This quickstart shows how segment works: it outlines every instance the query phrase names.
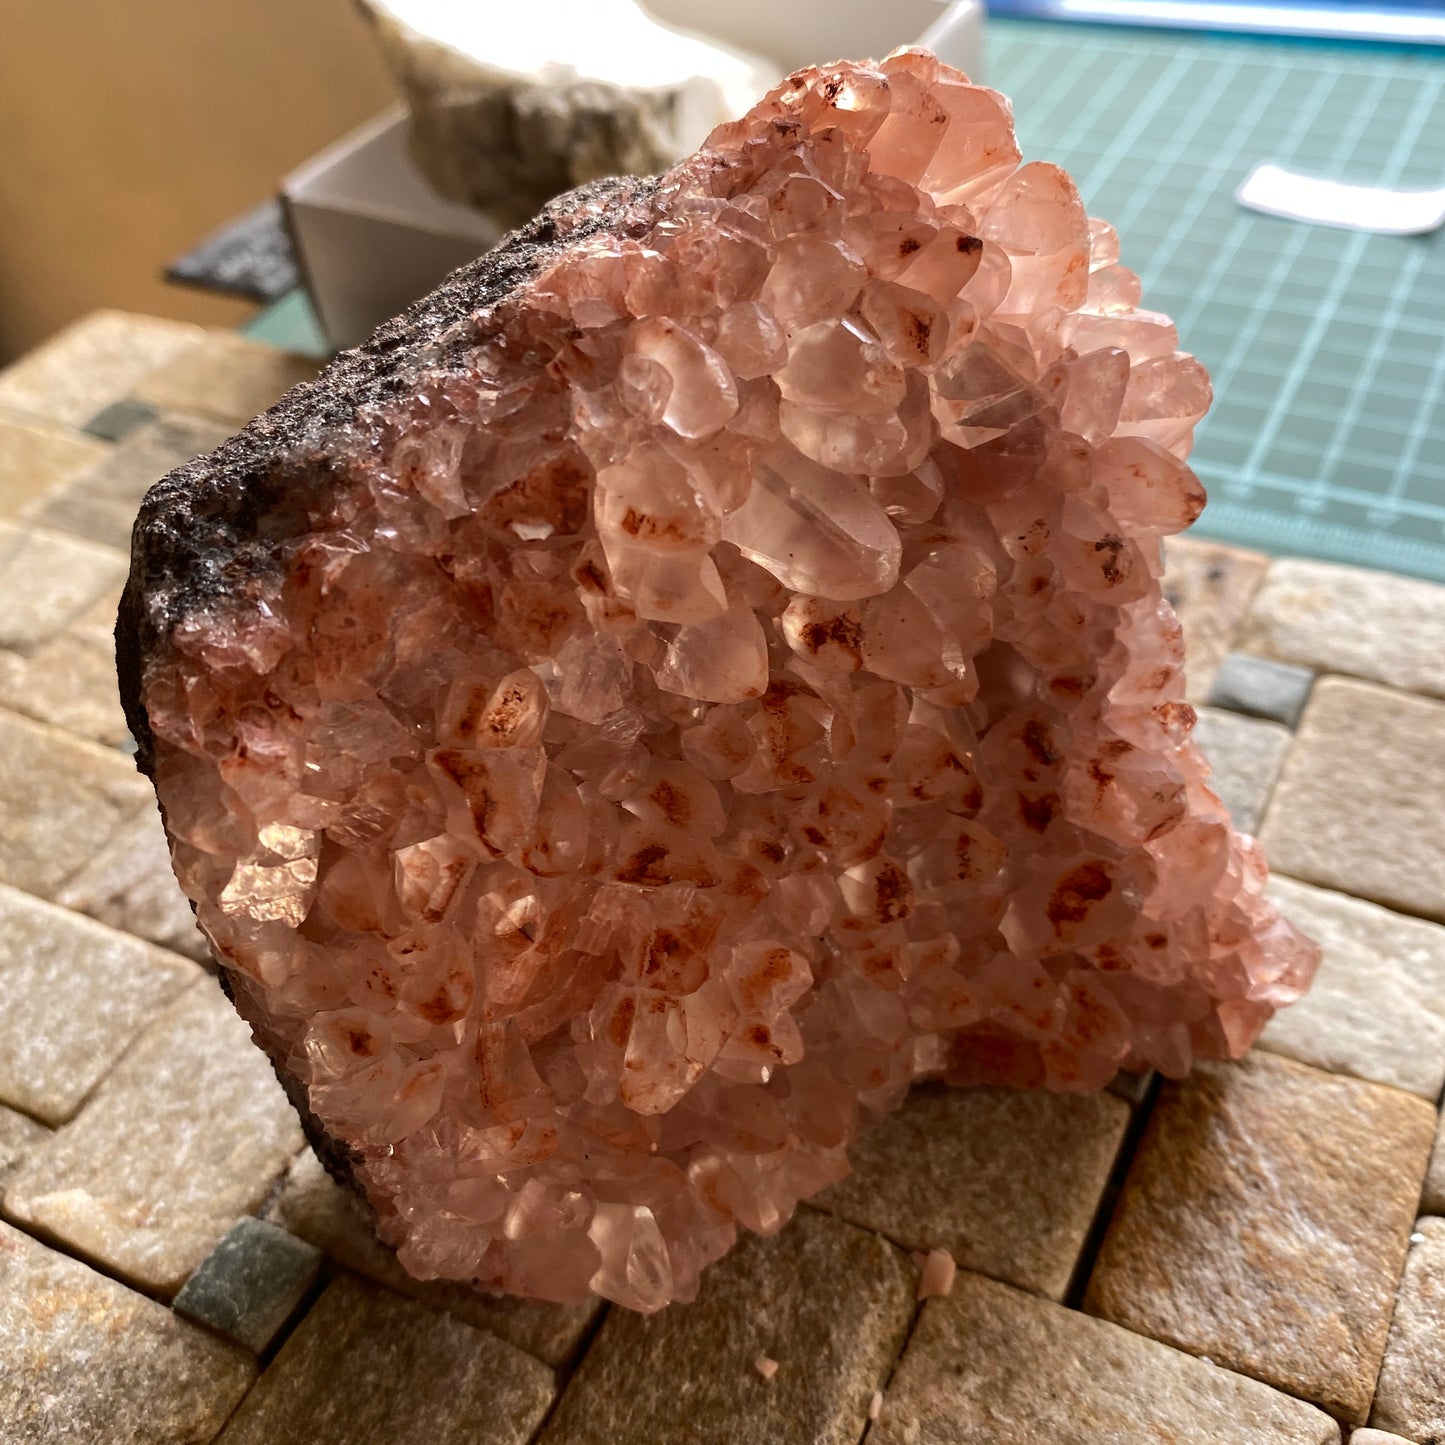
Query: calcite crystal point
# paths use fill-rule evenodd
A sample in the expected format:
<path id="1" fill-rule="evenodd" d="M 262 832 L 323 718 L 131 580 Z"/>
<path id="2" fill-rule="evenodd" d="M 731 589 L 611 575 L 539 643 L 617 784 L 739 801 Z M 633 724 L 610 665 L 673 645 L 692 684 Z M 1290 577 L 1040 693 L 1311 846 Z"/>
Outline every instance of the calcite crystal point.
<path id="1" fill-rule="evenodd" d="M 1021 162 L 1004 98 L 916 51 L 799 73 L 660 180 L 603 182 L 572 194 L 218 450 L 159 483 L 142 511 L 118 634 L 123 682 L 142 767 L 154 778 L 182 881 L 242 1012 L 283 1077 L 328 1165 L 355 1186 L 408 1271 L 559 1301 L 597 1294 L 642 1311 L 687 1298 L 739 1229 L 778 1230 L 799 1201 L 842 1176 L 859 1123 L 893 1108 L 916 1078 L 1094 1090 L 1126 1066 L 1182 1075 L 1196 1057 L 1236 1056 L 1309 981 L 1318 954 L 1265 902 L 1259 845 L 1233 833 L 1190 735 L 1179 626 L 1161 594 L 1161 538 L 1190 524 L 1205 498 L 1184 460 L 1210 388 L 1166 317 L 1140 308 L 1140 284 L 1059 168 Z"/>

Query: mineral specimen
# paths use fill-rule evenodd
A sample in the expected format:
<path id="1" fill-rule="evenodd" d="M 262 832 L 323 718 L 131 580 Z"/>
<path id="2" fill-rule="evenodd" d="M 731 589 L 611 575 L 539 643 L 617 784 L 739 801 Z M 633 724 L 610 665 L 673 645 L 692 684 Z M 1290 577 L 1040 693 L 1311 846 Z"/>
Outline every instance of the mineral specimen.
<path id="1" fill-rule="evenodd" d="M 1190 737 L 1178 626 L 1160 591 L 1161 537 L 1189 525 L 1205 498 L 1184 460 L 1210 388 L 1166 317 L 1140 308 L 1140 285 L 1056 166 L 1020 163 L 1006 101 L 916 50 L 883 61 L 800 72 L 660 180 L 603 182 L 576 192 L 217 450 L 158 484 L 140 517 L 118 635 L 129 717 L 167 820 L 175 865 L 236 998 L 334 1171 L 355 1185 L 408 1270 L 560 1301 L 595 1293 L 644 1311 L 687 1297 L 738 1230 L 776 1231 L 799 1201 L 846 1173 L 849 1140 L 923 1076 L 1070 1090 L 1099 1088 L 1123 1066 L 1183 1074 L 1196 1056 L 1236 1056 L 1307 985 L 1318 955 L 1264 900 L 1261 850 L 1232 831 Z"/>
<path id="2" fill-rule="evenodd" d="M 692 150 L 716 123 L 746 107 L 778 79 L 784 68 L 661 25 L 638 0 L 534 0 L 526 5 L 459 5 L 453 0 L 361 0 L 362 11 L 372 22 L 381 52 L 409 106 L 409 149 L 419 169 L 441 195 L 520 221 L 561 191 L 601 176 L 664 169 Z"/>

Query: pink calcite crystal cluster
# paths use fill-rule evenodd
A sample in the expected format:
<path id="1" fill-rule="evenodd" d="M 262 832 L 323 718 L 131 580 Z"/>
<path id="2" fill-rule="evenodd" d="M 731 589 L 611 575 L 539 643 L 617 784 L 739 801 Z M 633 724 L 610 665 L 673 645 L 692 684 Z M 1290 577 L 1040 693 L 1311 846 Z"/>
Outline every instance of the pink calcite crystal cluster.
<path id="1" fill-rule="evenodd" d="M 798 74 L 666 177 L 555 205 L 499 298 L 447 325 L 388 392 L 278 439 L 237 516 L 245 537 L 203 577 L 129 601 L 150 622 L 140 681 L 147 749 L 178 869 L 242 1012 L 292 1089 L 326 1158 L 359 1189 L 407 1270 L 560 1301 L 596 1294 L 643 1311 L 688 1298 L 739 1229 L 776 1231 L 799 1202 L 846 1173 L 849 1141 L 921 1077 L 1084 1091 L 1128 1067 L 1182 1074 L 1196 1057 L 1236 1056 L 1309 981 L 1317 954 L 1266 902 L 1259 845 L 1233 833 L 1190 735 L 1179 625 L 1161 594 L 1161 540 L 1196 518 L 1205 496 L 1184 460 L 1210 388 L 1166 317 L 1140 308 L 1140 285 L 1061 169 L 1020 162 L 1006 100 L 914 51 Z M 138 555 L 177 492 L 170 482 L 139 523 Z M 195 528 L 221 508 L 193 470 Z"/>

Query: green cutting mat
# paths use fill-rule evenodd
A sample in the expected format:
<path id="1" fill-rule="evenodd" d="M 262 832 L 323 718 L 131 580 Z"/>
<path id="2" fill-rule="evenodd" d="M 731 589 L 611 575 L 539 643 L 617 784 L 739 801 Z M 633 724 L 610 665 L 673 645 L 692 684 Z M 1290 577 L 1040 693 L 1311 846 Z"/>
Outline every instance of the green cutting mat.
<path id="1" fill-rule="evenodd" d="M 1218 395 L 1192 459 L 1212 497 L 1197 532 L 1267 550 L 1354 562 L 1445 581 L 1445 233 L 1409 238 L 1370 236 L 1260 216 L 1237 207 L 1232 192 L 1259 160 L 1351 182 L 1406 187 L 1445 187 L 1445 59 L 1383 50 L 997 20 L 989 25 L 987 81 L 1013 98 L 1024 154 L 1061 163 L 1076 177 L 1089 211 L 1117 225 L 1126 263 L 1142 274 L 1146 304 L 1177 319 L 1183 345 L 1207 363 Z"/>

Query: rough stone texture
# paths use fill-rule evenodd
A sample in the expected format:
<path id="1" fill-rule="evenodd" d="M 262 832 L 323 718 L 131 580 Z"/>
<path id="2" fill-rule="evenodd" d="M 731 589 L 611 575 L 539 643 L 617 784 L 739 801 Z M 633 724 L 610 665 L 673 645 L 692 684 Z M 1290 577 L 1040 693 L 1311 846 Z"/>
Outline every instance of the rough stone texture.
<path id="1" fill-rule="evenodd" d="M 287 1232 L 262 1220 L 248 1217 L 238 1220 L 186 1282 L 173 1303 L 177 1312 L 217 1331 L 257 1354 L 265 1351 L 300 1305 L 321 1272 L 322 1252 Z"/>
<path id="2" fill-rule="evenodd" d="M 161 482 L 144 505 L 119 629 L 124 697 L 176 844 L 174 858 L 243 1012 L 357 1185 L 408 1270 L 569 1302 L 594 1292 L 637 1309 L 686 1299 L 743 1227 L 767 1234 L 842 1171 L 858 1123 L 889 1111 L 916 1077 L 1087 1090 L 1129 1065 L 1181 1073 L 1194 1057 L 1236 1056 L 1308 982 L 1317 954 L 1264 901 L 1260 850 L 1232 832 L 1191 740 L 1179 631 L 1160 594 L 1161 538 L 1190 524 L 1205 498 L 1183 459 L 1210 388 L 1166 319 L 1138 310 L 1139 286 L 1063 171 L 1019 161 L 1006 104 L 918 50 L 882 62 L 801 72 L 656 185 L 574 197 L 216 453 Z M 537 242 L 601 223 L 606 236 L 539 257 Z M 417 334 L 435 312 L 461 312 L 450 332 Z M 548 262 L 502 301 L 496 282 Z"/>
<path id="3" fill-rule="evenodd" d="M 954 1089 L 925 1086 L 915 1089 L 902 1109 L 861 1136 L 851 1153 L 853 1174 L 815 1198 L 815 1206 L 885 1235 L 909 1250 L 946 1249 L 958 1264 L 1055 1299 L 1063 1298 L 1128 1122 L 1129 1105 L 1111 1094 L 1065 1095 L 988 1088 Z"/>
<path id="4" fill-rule="evenodd" d="M 1433 1102 L 1445 1087 L 1445 927 L 1390 912 L 1373 904 L 1276 876 L 1269 889 L 1281 910 L 1324 947 L 1324 960 L 1312 989 L 1299 1006 L 1278 1014 L 1261 1035 L 1260 1046 L 1325 1069 L 1400 1087 Z"/>
<path id="5" fill-rule="evenodd" d="M 211 1440 L 255 1376 L 251 1356 L 175 1316 L 169 1310 L 0 1223 L 0 1438 L 8 1445 L 200 1445 Z"/>
<path id="6" fill-rule="evenodd" d="M 56 902 L 214 967 L 190 906 L 175 880 L 162 824 L 157 814 L 148 808 L 120 828 L 103 848 L 57 890 Z"/>
<path id="7" fill-rule="evenodd" d="M 1401 1281 L 1384 1360 L 1379 1376 L 1370 1423 L 1428 1445 L 1445 1440 L 1445 1219 L 1429 1217 L 1419 1220 Z"/>
<path id="8" fill-rule="evenodd" d="M 880 1417 L 867 1437 L 871 1445 L 1165 1445 L 1338 1445 L 1340 1427 L 1323 1412 L 1257 1382 L 1096 1319 L 1064 1309 L 976 1275 L 960 1273 L 949 1298 L 927 1302 L 885 1396 Z"/>
<path id="9" fill-rule="evenodd" d="M 218 446 L 231 431 L 225 423 L 175 414 L 160 415 L 129 433 L 120 443 L 50 496 L 35 516 L 48 527 L 128 550 L 132 526 L 146 491 L 163 475 L 196 455 Z"/>
<path id="10" fill-rule="evenodd" d="M 88 466 L 106 455 L 108 449 L 103 443 L 58 427 L 0 415 L 0 519 L 14 517 L 37 506 L 48 493 Z"/>
<path id="11" fill-rule="evenodd" d="M 329 1177 L 313 1152 L 307 1148 L 292 1163 L 282 1187 L 267 1205 L 265 1217 L 314 1245 L 341 1266 L 492 1333 L 556 1369 L 572 1361 L 601 1304 L 596 1300 L 571 1306 L 487 1294 L 456 1282 L 416 1280 L 406 1273 L 391 1250 L 379 1242 L 352 1197 Z"/>
<path id="12" fill-rule="evenodd" d="M 1445 1215 L 1445 1116 L 1442 1116 L 1422 1193 L 1421 1212 L 1432 1215 Z"/>
<path id="13" fill-rule="evenodd" d="M 1343 679 L 1325 678 L 1317 684 L 1272 800 L 1261 838 L 1274 868 L 1297 879 L 1361 896 L 1403 911 L 1445 920 L 1445 712 L 1445 704 Z"/>
<path id="14" fill-rule="evenodd" d="M 60 727 L 106 746 L 122 746 L 130 737 L 119 697 L 112 648 L 97 647 L 68 628 L 28 654 L 0 651 L 0 705 L 40 722 Z"/>
<path id="15" fill-rule="evenodd" d="M 167 1295 L 178 1289 L 240 1215 L 254 1211 L 301 1143 L 300 1127 L 269 1067 L 211 980 L 201 980 L 158 1019 L 105 1080 L 83 1112 L 31 1155 L 14 1177 L 4 1199 L 7 1215 L 24 1226 L 47 1233 L 111 1271 L 149 1290 Z"/>
<path id="16" fill-rule="evenodd" d="M 1258 1052 L 1236 1066 L 1206 1064 L 1181 1084 L 1166 1084 L 1129 1173 L 1090 1281 L 1085 1308 L 1120 1324 L 1311 1400 L 1348 1423 L 1364 1423 L 1388 1330 L 1396 1280 L 1404 1259 L 1434 1127 L 1434 1114 L 1423 1101 L 1396 1090 L 1329 1074 Z"/>
<path id="17" fill-rule="evenodd" d="M 1349 1438 L 1349 1445 L 1415 1445 L 1403 1437 L 1390 1432 L 1369 1428 L 1353 1431 Z"/>
<path id="18" fill-rule="evenodd" d="M 382 1445 L 525 1445 L 546 1411 L 554 1392 L 552 1373 L 545 1366 L 465 1323 L 431 1311 L 361 1280 L 344 1277 L 332 1283 L 287 1342 L 221 1434 L 216 1445 Z"/>
<path id="19" fill-rule="evenodd" d="M 54 1125 L 66 1122 L 150 1020 L 200 976 L 195 964 L 0 884 L 0 1100 Z"/>
<path id="20" fill-rule="evenodd" d="M 150 791 L 126 756 L 0 710 L 0 881 L 43 896 L 53 896 L 62 883 L 87 863 L 149 801 Z"/>
<path id="21" fill-rule="evenodd" d="M 99 311 L 82 318 L 0 373 L 0 407 L 81 427 L 104 408 L 127 395 L 147 374 L 195 347 L 206 334 L 198 327 L 157 318 L 112 311 Z"/>
<path id="22" fill-rule="evenodd" d="M 691 1445 L 797 1445 L 855 1445 L 866 1422 L 868 1406 L 903 1342 L 915 1305 L 916 1275 L 907 1258 L 881 1238 L 805 1208 L 774 1239 L 749 1238 L 705 1275 L 698 1299 L 648 1318 L 625 1310 L 612 1310 L 548 1424 L 539 1445 L 642 1445 L 685 1440 Z M 778 1362 L 776 1375 L 766 1380 L 755 1366 L 760 1357 Z"/>
<path id="23" fill-rule="evenodd" d="M 0 522 L 0 593 L 6 600 L 0 615 L 0 648 L 29 649 L 41 644 L 101 597 L 118 588 L 127 575 L 126 557 L 122 552 L 32 527 L 17 527 Z"/>
<path id="24" fill-rule="evenodd" d="M 1287 558 L 1275 561 L 1247 616 L 1240 645 L 1252 651 L 1320 670 L 1341 673 L 1411 691 L 1445 697 L 1445 586 L 1393 574 L 1311 560 Z"/>
<path id="25" fill-rule="evenodd" d="M 247 421 L 293 386 L 314 378 L 320 366 L 317 362 L 229 332 L 209 332 L 199 346 L 154 371 L 134 389 L 137 398 L 154 406 L 158 411 L 180 413 L 192 417 L 209 417 L 238 423 Z M 189 456 L 194 450 L 183 442 Z"/>
<path id="26" fill-rule="evenodd" d="M 1165 594 L 1178 614 L 1186 641 L 1186 697 L 1194 705 L 1207 702 L 1215 678 L 1238 633 L 1253 596 L 1271 563 L 1266 555 L 1186 536 L 1166 538 Z"/>
<path id="27" fill-rule="evenodd" d="M 1213 681 L 1208 701 L 1214 707 L 1278 722 L 1289 728 L 1296 727 L 1317 675 L 1311 669 L 1239 652 L 1231 652 L 1225 658 Z"/>
<path id="28" fill-rule="evenodd" d="M 1211 768 L 1211 784 L 1228 808 L 1235 826 L 1246 833 L 1257 833 L 1293 737 L 1282 725 L 1211 708 L 1200 708 L 1194 735 Z"/>
<path id="29" fill-rule="evenodd" d="M 31 1118 L 0 1105 L 0 1197 L 10 1177 L 30 1152 L 49 1136 L 49 1130 Z"/>

